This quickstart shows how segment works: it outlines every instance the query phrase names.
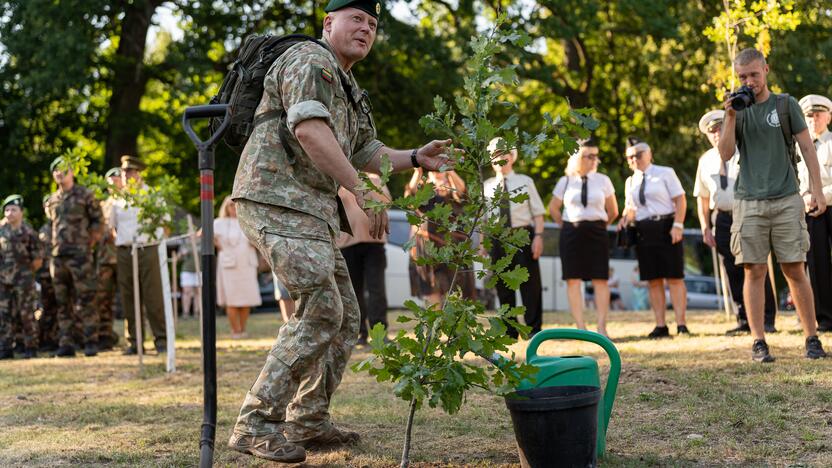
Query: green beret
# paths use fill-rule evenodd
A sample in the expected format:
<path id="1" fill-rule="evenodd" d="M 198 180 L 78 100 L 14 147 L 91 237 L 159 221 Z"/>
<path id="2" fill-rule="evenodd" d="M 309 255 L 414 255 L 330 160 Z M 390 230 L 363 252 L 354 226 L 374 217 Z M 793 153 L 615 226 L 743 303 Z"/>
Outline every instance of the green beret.
<path id="1" fill-rule="evenodd" d="M 381 4 L 380 0 L 330 0 L 329 4 L 325 7 L 325 12 L 331 12 L 342 9 L 342 8 L 351 7 L 359 9 L 369 14 L 377 19 L 381 12 Z"/>
<path id="2" fill-rule="evenodd" d="M 121 175 L 121 169 L 118 167 L 114 167 L 110 169 L 105 173 L 105 178 L 116 177 L 120 177 Z"/>
<path id="3" fill-rule="evenodd" d="M 57 156 L 51 163 L 49 167 L 50 167 L 50 171 L 55 171 L 58 165 L 63 164 L 65 159 L 61 156 Z"/>
<path id="4" fill-rule="evenodd" d="M 3 205 L 4 210 L 7 205 L 13 205 L 23 208 L 23 197 L 18 194 L 12 194 L 5 198 L 2 205 Z"/>

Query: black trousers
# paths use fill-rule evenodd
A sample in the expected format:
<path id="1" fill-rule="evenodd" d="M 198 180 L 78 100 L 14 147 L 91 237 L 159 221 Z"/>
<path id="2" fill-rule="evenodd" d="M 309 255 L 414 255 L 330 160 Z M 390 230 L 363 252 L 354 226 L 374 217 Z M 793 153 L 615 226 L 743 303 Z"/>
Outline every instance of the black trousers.
<path id="1" fill-rule="evenodd" d="M 510 270 L 519 265 L 528 269 L 529 279 L 519 287 L 523 304 L 525 308 L 524 320 L 526 325 L 532 328 L 531 335 L 539 332 L 542 327 L 542 290 L 540 269 L 538 260 L 532 259 L 531 242 L 515 254 L 510 265 L 506 270 Z M 516 306 L 516 298 L 515 291 L 507 287 L 503 282 L 499 281 L 496 287 L 500 305 Z M 495 243 L 491 253 L 492 260 L 504 257 L 505 251 L 499 243 Z M 510 326 L 507 333 L 514 338 L 518 338 L 518 331 Z M 533 228 L 529 227 L 524 229 L 530 230 L 530 239 L 533 239 Z"/>
<path id="2" fill-rule="evenodd" d="M 734 301 L 738 303 L 738 312 L 737 319 L 739 323 L 747 322 L 743 291 L 744 277 L 744 268 L 735 264 L 735 258 L 731 252 L 730 243 L 731 234 L 730 230 L 733 220 L 731 212 L 719 211 L 716 216 L 715 231 L 716 249 L 723 258 L 723 262 Z M 776 306 L 775 299 L 768 273 L 765 278 L 765 324 L 773 326 L 775 322 Z"/>
<path id="3" fill-rule="evenodd" d="M 832 213 L 828 210 L 818 217 L 807 216 L 807 225 L 810 238 L 810 249 L 807 256 L 808 269 L 813 292 L 817 322 L 820 327 L 832 327 Z"/>
<path id="4" fill-rule="evenodd" d="M 368 336 L 368 330 L 378 323 L 383 324 L 387 328 L 387 304 L 385 280 L 386 259 L 385 244 L 379 243 L 360 243 L 341 249 L 346 262 L 353 287 L 359 304 L 361 319 L 359 337 L 366 340 Z"/>

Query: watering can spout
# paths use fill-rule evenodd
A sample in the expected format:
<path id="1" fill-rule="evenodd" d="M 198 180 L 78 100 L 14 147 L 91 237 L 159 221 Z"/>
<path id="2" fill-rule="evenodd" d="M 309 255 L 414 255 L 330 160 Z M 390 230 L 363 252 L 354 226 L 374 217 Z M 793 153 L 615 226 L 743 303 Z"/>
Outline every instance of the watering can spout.
<path id="1" fill-rule="evenodd" d="M 606 385 L 603 394 L 603 407 L 599 414 L 599 428 L 597 442 L 597 452 L 600 457 L 605 451 L 605 440 L 620 375 L 621 365 L 620 355 L 614 344 L 606 337 L 598 333 L 576 329 L 547 329 L 536 334 L 529 344 L 526 354 L 526 362 L 539 368 L 535 382 L 525 381 L 520 387 L 531 388 L 577 385 L 587 385 L 601 387 L 597 364 L 593 358 L 580 356 L 556 357 L 538 356 L 537 352 L 542 342 L 550 340 L 574 340 L 590 342 L 599 345 L 609 355 L 610 367 Z"/>

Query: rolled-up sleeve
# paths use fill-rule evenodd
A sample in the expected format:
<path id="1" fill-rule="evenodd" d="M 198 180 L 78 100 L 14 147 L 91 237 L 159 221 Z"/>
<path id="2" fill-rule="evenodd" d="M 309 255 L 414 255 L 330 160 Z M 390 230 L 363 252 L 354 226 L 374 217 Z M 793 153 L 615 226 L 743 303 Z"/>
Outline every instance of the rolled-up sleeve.
<path id="1" fill-rule="evenodd" d="M 353 154 L 351 160 L 352 165 L 359 169 L 363 169 L 370 161 L 375 154 L 383 147 L 383 143 L 377 139 L 373 139 L 366 144 Z"/>
<path id="2" fill-rule="evenodd" d="M 329 111 L 321 102 L 314 100 L 308 100 L 292 105 L 287 112 L 287 127 L 293 134 L 296 125 L 303 121 L 315 118 L 320 118 L 326 120 L 327 124 L 331 124 L 331 115 Z"/>

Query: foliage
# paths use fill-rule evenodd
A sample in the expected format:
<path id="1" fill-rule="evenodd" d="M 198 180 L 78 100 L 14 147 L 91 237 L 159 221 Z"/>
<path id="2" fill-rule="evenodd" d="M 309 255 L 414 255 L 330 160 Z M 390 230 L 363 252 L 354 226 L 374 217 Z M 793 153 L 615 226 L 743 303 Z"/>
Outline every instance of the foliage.
<path id="1" fill-rule="evenodd" d="M 412 404 L 401 466 L 407 466 L 413 414 L 424 402 L 453 414 L 461 408 L 466 391 L 472 388 L 494 389 L 499 395 L 511 392 L 522 378 L 530 376 L 531 366 L 503 360 L 495 367 L 486 367 L 465 361 L 466 357 L 477 356 L 490 360 L 497 352 L 506 352 L 516 340 L 507 335 L 507 326 L 514 326 L 525 337 L 530 329 L 516 320 L 525 308 L 501 306 L 494 315 L 488 314 L 482 302 L 463 297 L 461 273 L 473 270 L 492 289 L 499 280 L 515 291 L 528 277 L 528 271 L 522 266 L 509 267 L 516 250 L 529 243 L 528 231 L 505 228 L 506 218 L 500 216 L 499 206 L 506 201 L 523 202 L 529 195 L 500 191 L 492 199 L 483 192 L 484 177 L 498 158 L 487 151 L 488 142 L 497 137 L 501 139 L 499 150 L 506 151 L 516 148 L 524 158 L 535 159 L 544 143 L 563 151 L 572 152 L 577 146 L 573 135 L 585 136 L 597 126 L 587 110 L 564 110 L 555 116 L 545 113 L 539 133 L 531 134 L 518 130 L 517 106 L 500 98 L 519 83 L 515 67 L 499 65 L 493 58 L 510 43 L 522 48 L 530 43 L 529 35 L 504 27 L 506 19 L 501 15 L 491 31 L 474 37 L 470 42 L 471 56 L 465 63 L 464 91 L 456 96 L 453 107 L 440 96 L 434 99 L 435 111 L 419 121 L 428 134 L 441 138 L 450 138 L 465 157 L 456 166 L 457 173 L 464 179 L 467 191 L 456 195 L 462 197 L 461 210 L 448 200 L 437 203 L 428 211 L 424 207 L 434 196 L 437 187 L 423 180 L 421 188 L 411 195 L 393 200 L 391 206 L 407 211 L 409 223 L 421 230 L 427 222 L 435 224 L 444 241 L 436 242 L 431 238 L 425 241 L 425 255 L 416 259 L 417 264 L 432 267 L 450 264 L 455 271 L 452 291 L 446 294 L 442 303 L 421 306 L 412 301 L 405 303 L 410 315 L 399 316 L 399 323 L 414 323 L 415 339 L 402 330 L 391 342 L 386 342 L 386 330 L 379 324 L 370 332 L 373 356 L 352 367 L 357 371 L 367 371 L 379 380 L 395 382 L 394 393 Z M 492 258 L 479 252 L 490 251 L 495 241 L 506 247 L 504 258 Z M 493 117 L 495 108 L 508 109 L 511 114 L 495 123 Z M 388 181 L 391 164 L 387 160 L 382 168 L 382 182 Z M 367 188 L 380 190 L 366 179 Z M 477 251 L 477 236 L 482 243 L 482 251 Z"/>
<path id="2" fill-rule="evenodd" d="M 165 175 L 161 177 L 156 185 L 152 186 L 130 179 L 123 188 L 119 189 L 111 184 L 101 175 L 90 171 L 90 158 L 84 151 L 78 148 L 74 148 L 62 156 L 64 161 L 57 166 L 62 170 L 71 169 L 75 176 L 78 183 L 92 190 L 96 198 L 101 201 L 111 197 L 125 202 L 127 206 L 138 208 L 139 235 L 146 234 L 151 242 L 160 240 L 156 238 L 158 228 L 172 229 L 173 223 L 174 206 L 181 203 L 181 185 L 176 178 L 170 175 Z"/>
<path id="3" fill-rule="evenodd" d="M 794 10 L 794 0 L 779 1 L 769 0 L 748 2 L 744 0 L 723 0 L 723 10 L 719 16 L 713 18 L 713 25 L 705 28 L 704 34 L 709 40 L 718 45 L 720 50 L 727 54 L 723 56 L 715 55 L 710 64 L 712 73 L 709 81 L 715 88 L 716 98 L 721 99 L 725 89 L 733 91 L 735 87 L 735 76 L 733 72 L 732 63 L 738 52 L 738 46 L 741 36 L 754 40 L 753 46 L 767 57 L 771 50 L 771 32 L 777 30 L 794 31 L 801 22 L 801 15 Z M 728 61 L 720 60 L 727 57 Z"/>

